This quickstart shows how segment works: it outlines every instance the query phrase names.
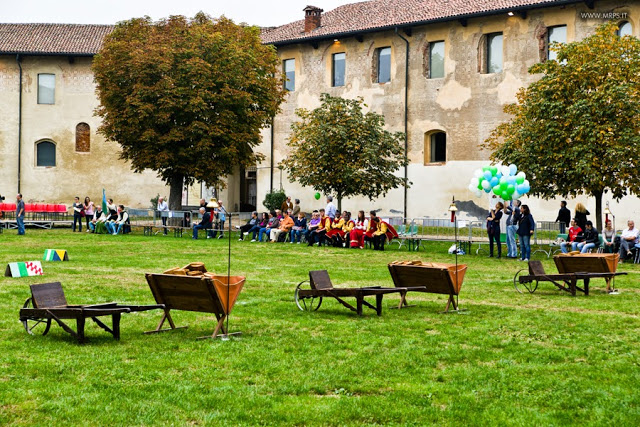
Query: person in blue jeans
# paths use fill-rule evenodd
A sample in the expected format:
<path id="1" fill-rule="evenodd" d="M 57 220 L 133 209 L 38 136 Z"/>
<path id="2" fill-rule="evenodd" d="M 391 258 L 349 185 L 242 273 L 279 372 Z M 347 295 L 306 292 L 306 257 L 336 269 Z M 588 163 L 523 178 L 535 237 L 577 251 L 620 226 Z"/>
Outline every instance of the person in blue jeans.
<path id="1" fill-rule="evenodd" d="M 581 253 L 590 253 L 591 250 L 599 245 L 599 232 L 593 225 L 592 221 L 586 221 L 586 229 L 584 232 L 584 240 L 577 245 L 577 249 L 581 251 Z"/>
<path id="2" fill-rule="evenodd" d="M 205 229 L 211 229 L 212 223 L 211 215 L 204 207 L 200 207 L 199 210 L 200 214 L 202 217 L 200 223 L 193 225 L 192 239 L 197 240 L 198 238 L 198 230 Z"/>
<path id="3" fill-rule="evenodd" d="M 269 215 L 269 220 L 266 227 L 261 228 L 258 234 L 258 241 L 262 243 L 262 236 L 266 234 L 265 241 L 269 241 L 269 234 L 272 229 L 279 227 L 279 220 L 275 211 L 271 211 Z"/>
<path id="4" fill-rule="evenodd" d="M 16 213 L 16 219 L 18 230 L 18 235 L 24 235 L 25 233 L 24 221 L 25 211 L 25 205 L 22 199 L 22 194 L 17 194 Z"/>
<path id="5" fill-rule="evenodd" d="M 529 261 L 531 254 L 530 240 L 535 230 L 535 221 L 530 212 L 528 205 L 521 205 L 521 217 L 518 225 L 518 229 L 517 233 L 520 239 L 521 255 L 521 261 Z"/>
<path id="6" fill-rule="evenodd" d="M 267 225 L 269 220 L 269 215 L 266 211 L 262 213 L 262 217 L 259 222 L 259 223 L 255 225 L 250 229 L 249 229 L 248 233 L 252 233 L 252 238 L 251 242 L 255 242 L 261 229 Z"/>
<path id="7" fill-rule="evenodd" d="M 307 224 L 304 212 L 299 212 L 297 217 L 294 221 L 294 225 L 290 232 L 290 243 L 300 243 L 302 234 L 306 231 L 306 226 Z"/>
<path id="8" fill-rule="evenodd" d="M 509 258 L 517 258 L 518 254 L 517 246 L 516 241 L 516 235 L 518 227 L 518 222 L 521 216 L 520 209 L 521 202 L 517 200 L 512 203 L 512 206 L 505 206 L 505 211 L 508 215 L 506 223 L 507 239 L 507 247 L 508 251 L 507 256 Z"/>

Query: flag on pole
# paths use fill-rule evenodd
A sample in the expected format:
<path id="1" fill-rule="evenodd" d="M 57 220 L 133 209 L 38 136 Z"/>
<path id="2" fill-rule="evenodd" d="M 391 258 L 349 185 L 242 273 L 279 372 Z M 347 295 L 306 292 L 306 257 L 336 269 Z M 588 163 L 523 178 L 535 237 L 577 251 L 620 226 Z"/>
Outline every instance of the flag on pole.
<path id="1" fill-rule="evenodd" d="M 102 202 L 102 210 L 105 215 L 105 217 L 108 213 L 107 201 L 106 196 L 105 190 L 103 187 Z"/>

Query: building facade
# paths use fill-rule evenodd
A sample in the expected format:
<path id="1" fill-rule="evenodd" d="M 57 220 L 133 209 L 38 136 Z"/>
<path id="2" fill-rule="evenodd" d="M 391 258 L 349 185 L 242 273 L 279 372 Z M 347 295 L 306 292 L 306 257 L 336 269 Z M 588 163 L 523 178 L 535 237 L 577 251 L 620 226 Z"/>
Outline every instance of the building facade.
<path id="1" fill-rule="evenodd" d="M 532 64 L 554 56 L 548 48 L 551 41 L 568 42 L 582 39 L 607 20 L 616 20 L 622 34 L 640 35 L 640 4 L 631 1 L 469 0 L 374 0 L 342 6 L 326 13 L 312 5 L 304 9 L 304 19 L 275 28 L 263 29 L 263 41 L 276 47 L 289 93 L 271 127 L 263 130 L 263 144 L 256 149 L 265 155 L 265 160 L 254 169 L 238 170 L 218 194 L 229 210 L 263 209 L 262 201 L 269 190 L 283 188 L 291 196 L 301 199 L 304 211 L 323 206 L 323 200 L 315 201 L 314 190 L 292 183 L 278 165 L 287 156 L 287 141 L 297 108 L 317 108 L 321 92 L 349 98 L 362 97 L 370 110 L 384 115 L 388 130 L 406 132 L 408 168 L 397 171 L 412 183 L 408 189 L 399 188 L 378 199 L 355 198 L 343 201 L 344 210 L 379 209 L 385 215 L 445 217 L 452 196 L 466 202 L 462 217 L 480 216 L 489 200 L 476 198 L 466 189 L 475 169 L 488 163 L 489 153 L 479 147 L 497 125 L 509 119 L 502 108 L 515 100 L 516 92 L 536 79 L 526 71 Z M 92 25 L 0 24 L 0 194 L 12 195 L 19 188 L 27 200 L 68 203 L 75 195 L 98 197 L 103 187 L 119 202 L 136 207 L 148 206 L 150 198 L 169 190 L 151 171 L 134 175 L 127 163 L 119 159 L 119 145 L 105 140 L 96 132 L 101 122 L 92 114 L 97 104 L 90 62 L 113 27 Z M 559 202 L 526 198 L 537 219 L 555 219 Z M 636 196 L 629 196 L 618 203 L 611 201 L 611 210 L 635 218 L 640 212 L 640 204 Z M 190 204 L 212 192 L 202 184 L 188 190 Z M 579 198 L 594 213 L 594 200 Z"/>
<path id="2" fill-rule="evenodd" d="M 263 151 L 276 166 L 287 154 L 287 138 L 297 108 L 313 109 L 318 106 L 321 92 L 348 98 L 363 97 L 370 110 L 384 115 L 388 130 L 406 132 L 409 164 L 405 175 L 413 183 L 407 191 L 397 189 L 374 201 L 359 197 L 342 203 L 347 210 L 380 209 L 387 215 L 405 213 L 409 217 L 445 217 L 452 197 L 467 202 L 462 217 L 478 217 L 490 204 L 486 197 L 476 198 L 467 188 L 475 169 L 488 164 L 490 152 L 482 150 L 480 146 L 494 128 L 510 118 L 502 111 L 505 105 L 515 102 L 518 89 L 526 86 L 538 78 L 527 71 L 534 63 L 555 57 L 548 49 L 551 42 L 573 42 L 592 34 L 597 26 L 612 18 L 619 24 L 621 34 L 640 35 L 640 6 L 637 2 L 611 1 L 428 1 L 364 2 L 343 6 L 326 13 L 315 7 L 305 9 L 306 19 L 264 31 L 263 39 L 276 47 L 283 64 L 283 72 L 288 78 L 288 97 L 274 123 L 272 147 L 265 143 Z M 554 220 L 560 200 L 546 201 L 525 197 L 537 219 Z M 320 206 L 313 199 L 313 191 L 289 182 L 285 175 L 282 184 L 288 194 L 301 197 L 305 206 Z M 628 196 L 619 203 L 611 202 L 611 210 L 637 217 L 640 209 L 637 196 Z M 267 191 L 272 180 L 270 170 L 258 169 L 258 189 Z M 586 196 L 579 199 L 595 214 L 595 202 Z"/>

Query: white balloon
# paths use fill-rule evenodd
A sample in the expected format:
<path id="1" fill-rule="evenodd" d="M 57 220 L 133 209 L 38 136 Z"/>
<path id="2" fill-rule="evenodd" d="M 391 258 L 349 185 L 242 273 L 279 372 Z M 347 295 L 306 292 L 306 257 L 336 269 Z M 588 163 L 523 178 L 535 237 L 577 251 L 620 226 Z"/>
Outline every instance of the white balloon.
<path id="1" fill-rule="evenodd" d="M 512 194 L 512 200 L 514 200 L 514 201 L 520 198 L 521 196 L 517 191 Z"/>
<path id="2" fill-rule="evenodd" d="M 510 170 L 508 166 L 503 166 L 502 169 L 502 175 L 505 176 L 505 177 L 510 175 Z"/>
<path id="3" fill-rule="evenodd" d="M 474 176 L 477 178 L 479 178 L 483 176 L 483 172 L 482 169 L 478 169 L 474 172 Z"/>
<path id="4" fill-rule="evenodd" d="M 486 180 L 484 180 L 483 179 L 482 184 L 483 189 L 488 190 L 490 188 L 491 188 L 490 182 Z"/>
<path id="5" fill-rule="evenodd" d="M 515 176 L 517 172 L 517 166 L 515 164 L 511 164 L 509 165 L 510 175 L 511 175 Z"/>
<path id="6" fill-rule="evenodd" d="M 474 186 L 472 187 L 477 187 L 479 184 L 479 179 L 476 177 L 475 177 L 471 179 L 470 185 Z"/>
<path id="7" fill-rule="evenodd" d="M 477 197 L 481 197 L 483 193 L 483 191 L 476 188 L 475 191 L 474 195 Z"/>

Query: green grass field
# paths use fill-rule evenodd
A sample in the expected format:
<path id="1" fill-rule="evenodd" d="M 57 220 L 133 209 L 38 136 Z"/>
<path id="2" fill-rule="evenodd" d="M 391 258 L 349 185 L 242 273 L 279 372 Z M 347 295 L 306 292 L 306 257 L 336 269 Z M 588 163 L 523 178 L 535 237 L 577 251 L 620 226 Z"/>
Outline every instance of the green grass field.
<path id="1" fill-rule="evenodd" d="M 386 263 L 404 258 L 453 263 L 453 256 L 446 253 L 450 243 L 428 243 L 422 252 L 354 250 L 232 241 L 232 274 L 247 275 L 247 282 L 230 319 L 230 332 L 242 331 L 241 337 L 226 341 L 194 339 L 213 332 L 214 315 L 175 311 L 173 320 L 190 328 L 154 335 L 141 334 L 156 327 L 161 311 L 123 314 L 119 343 L 93 323 L 87 323 L 88 344 L 79 345 L 55 323 L 47 336 L 28 336 L 18 320 L 18 310 L 30 294 L 28 284 L 61 281 L 70 304 L 110 302 L 154 304 L 143 274 L 203 260 L 209 270 L 226 273 L 227 241 L 134 235 L 112 236 L 30 229 L 21 238 L 12 230 L 0 235 L 0 268 L 12 261 L 39 260 L 46 248 L 68 249 L 70 262 L 43 262 L 45 276 L 33 278 L 2 278 L 0 288 L 0 425 L 129 425 L 206 424 L 247 425 L 263 424 L 314 425 L 392 424 L 501 425 L 638 425 L 640 421 L 640 337 L 638 265 L 622 264 L 619 269 L 630 273 L 615 280 L 620 295 L 605 295 L 603 279 L 592 281 L 592 295 L 572 297 L 543 282 L 535 294 L 517 294 L 512 284 L 514 273 L 525 266 L 519 262 L 473 255 L 458 257 L 469 266 L 460 297 L 461 313 L 442 315 L 446 300 L 443 295 L 408 294 L 415 307 L 393 311 L 398 295 L 385 296 L 382 317 L 367 309 L 360 318 L 336 302 L 325 300 L 317 312 L 300 312 L 293 301 L 294 288 L 313 269 L 328 269 L 334 283 L 349 286 L 392 285 Z M 555 272 L 553 262 L 545 259 L 545 269 Z"/>

